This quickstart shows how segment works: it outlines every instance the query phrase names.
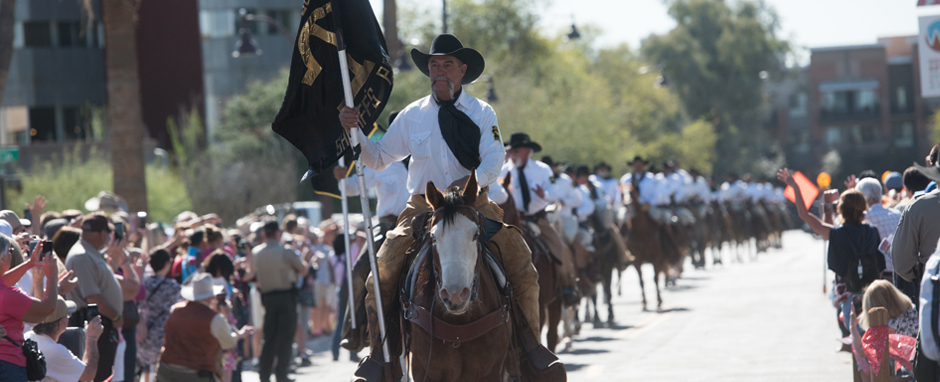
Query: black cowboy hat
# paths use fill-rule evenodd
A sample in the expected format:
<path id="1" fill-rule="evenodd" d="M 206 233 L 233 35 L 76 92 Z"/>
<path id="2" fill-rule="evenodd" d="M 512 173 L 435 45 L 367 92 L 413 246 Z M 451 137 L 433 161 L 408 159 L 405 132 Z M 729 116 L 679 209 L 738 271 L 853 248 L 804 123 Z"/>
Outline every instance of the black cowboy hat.
<path id="1" fill-rule="evenodd" d="M 632 165 L 638 162 L 642 163 L 644 165 L 648 165 L 650 162 L 648 160 L 644 160 L 641 156 L 637 155 L 636 155 L 632 161 L 628 162 L 627 161 L 627 165 L 633 166 Z"/>
<path id="2" fill-rule="evenodd" d="M 476 80 L 482 73 L 485 66 L 485 62 L 483 56 L 477 51 L 473 49 L 464 47 L 454 34 L 440 34 L 432 41 L 429 53 L 424 53 L 416 49 L 412 49 L 411 56 L 416 66 L 421 72 L 430 77 L 429 72 L 428 63 L 431 56 L 452 56 L 460 60 L 462 63 L 467 65 L 467 70 L 462 80 L 462 84 L 469 84 Z"/>
<path id="3" fill-rule="evenodd" d="M 611 166 L 605 162 L 603 160 L 594 167 L 594 172 L 596 172 L 601 168 L 605 168 L 609 171 L 611 170 Z"/>
<path id="4" fill-rule="evenodd" d="M 503 144 L 511 149 L 522 147 L 526 147 L 531 149 L 535 152 L 539 152 L 542 148 L 538 143 L 534 142 L 530 139 L 529 135 L 524 133 L 515 133 L 511 135 L 509 142 Z"/>

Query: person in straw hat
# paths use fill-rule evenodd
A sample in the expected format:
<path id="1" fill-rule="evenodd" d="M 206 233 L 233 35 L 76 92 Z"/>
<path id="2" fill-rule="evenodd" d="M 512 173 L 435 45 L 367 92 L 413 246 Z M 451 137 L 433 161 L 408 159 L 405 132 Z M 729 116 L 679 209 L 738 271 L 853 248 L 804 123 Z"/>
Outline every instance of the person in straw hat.
<path id="1" fill-rule="evenodd" d="M 233 329 L 222 314 L 218 313 L 215 307 L 217 303 L 216 295 L 224 294 L 224 285 L 214 285 L 211 274 L 205 273 L 198 273 L 186 284 L 181 287 L 181 295 L 186 301 L 174 305 L 165 325 L 164 346 L 159 357 L 156 375 L 156 381 L 193 382 L 215 382 L 215 375 L 221 375 L 221 365 L 220 360 L 221 350 L 235 348 L 238 340 L 246 338 L 254 332 L 253 326 L 245 326 L 239 330 Z"/>

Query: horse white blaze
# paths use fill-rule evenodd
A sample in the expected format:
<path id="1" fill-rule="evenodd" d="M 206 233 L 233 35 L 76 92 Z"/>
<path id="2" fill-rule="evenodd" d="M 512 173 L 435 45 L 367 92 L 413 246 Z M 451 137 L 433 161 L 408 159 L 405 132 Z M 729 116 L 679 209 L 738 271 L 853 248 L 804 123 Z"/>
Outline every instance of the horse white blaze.
<path id="1" fill-rule="evenodd" d="M 445 302 L 445 306 L 451 313 L 458 314 L 464 313 L 469 305 L 470 294 L 474 277 L 475 266 L 477 259 L 477 245 L 474 241 L 474 237 L 477 233 L 478 229 L 477 225 L 466 216 L 458 214 L 453 223 L 444 226 L 444 222 L 437 223 L 430 231 L 435 240 L 441 268 L 441 286 L 440 297 Z"/>

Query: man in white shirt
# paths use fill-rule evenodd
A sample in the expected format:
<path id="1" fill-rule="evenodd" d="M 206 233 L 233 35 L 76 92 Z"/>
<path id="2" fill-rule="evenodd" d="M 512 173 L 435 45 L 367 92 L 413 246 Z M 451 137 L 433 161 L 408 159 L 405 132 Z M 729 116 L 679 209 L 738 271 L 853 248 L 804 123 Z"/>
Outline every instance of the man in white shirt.
<path id="1" fill-rule="evenodd" d="M 554 194 L 554 173 L 551 167 L 544 163 L 531 158 L 532 153 L 541 151 L 541 146 L 530 139 L 529 135 L 524 133 L 514 133 L 507 144 L 509 161 L 502 166 L 501 178 L 511 174 L 509 188 L 522 222 L 535 223 L 539 229 L 538 237 L 544 241 L 552 255 L 562 263 L 562 268 L 558 275 L 556 282 L 565 288 L 570 288 L 569 293 L 573 293 L 576 283 L 576 278 L 571 251 L 549 219 L 545 208 L 559 199 Z"/>
<path id="2" fill-rule="evenodd" d="M 561 226 L 560 231 L 565 241 L 570 244 L 574 239 L 577 233 L 578 223 L 578 218 L 574 216 L 574 212 L 582 203 L 583 197 L 573 179 L 561 171 L 561 166 L 555 164 L 551 157 L 546 156 L 542 158 L 542 162 L 550 166 L 553 170 L 552 189 L 551 193 L 557 200 L 560 204 L 560 208 L 558 214 Z"/>
<path id="3" fill-rule="evenodd" d="M 100 317 L 93 318 L 85 327 L 85 342 L 84 357 L 80 360 L 64 346 L 58 343 L 59 337 L 66 331 L 68 324 L 68 316 L 76 310 L 76 305 L 72 302 L 59 297 L 55 311 L 42 322 L 33 327 L 32 331 L 26 333 L 25 338 L 36 342 L 38 348 L 44 355 L 46 362 L 46 375 L 41 382 L 66 382 L 89 381 L 93 380 L 97 371 L 99 355 L 97 341 L 103 331 Z"/>
<path id="4" fill-rule="evenodd" d="M 611 166 L 605 162 L 601 162 L 595 167 L 593 175 L 590 175 L 589 180 L 601 184 L 607 196 L 608 201 L 614 210 L 623 205 L 623 197 L 619 185 L 618 179 L 611 175 Z"/>
<path id="5" fill-rule="evenodd" d="M 637 155 L 632 161 L 627 163 L 634 169 L 632 173 L 624 175 L 621 180 L 625 190 L 633 190 L 638 194 L 638 198 L 637 202 L 646 209 L 651 217 L 660 224 L 665 224 L 671 219 L 672 213 L 668 208 L 669 200 L 668 193 L 665 191 L 667 187 L 664 182 L 651 172 L 646 172 L 646 167 L 650 162 Z"/>
<path id="6" fill-rule="evenodd" d="M 462 87 L 478 78 L 483 73 L 484 59 L 477 51 L 464 47 L 456 37 L 450 34 L 441 34 L 432 41 L 429 55 L 414 49 L 411 54 L 417 68 L 430 78 L 432 94 L 411 104 L 401 111 L 380 141 L 367 140 L 360 129 L 352 133 L 360 134 L 361 159 L 366 166 L 380 171 L 411 154 L 406 187 L 411 196 L 399 218 L 396 228 L 389 232 L 377 255 L 382 301 L 387 304 L 396 288 L 407 250 L 413 242 L 411 220 L 418 215 L 432 210 L 423 194 L 430 181 L 437 188 L 464 187 L 473 169 L 481 188 L 476 207 L 490 220 L 502 221 L 501 210 L 486 197 L 488 186 L 496 181 L 505 159 L 505 152 L 495 113 L 490 105 L 464 92 Z M 503 252 L 504 268 L 514 293 L 533 332 L 537 335 L 539 326 L 538 299 L 538 274 L 531 262 L 531 254 L 518 230 L 503 228 L 490 241 Z M 372 287 L 367 290 L 366 304 L 373 347 L 372 359 L 381 363 L 379 332 Z M 341 123 L 348 131 L 358 127 L 359 111 L 346 107 L 340 114 Z"/>
<path id="7" fill-rule="evenodd" d="M 375 189 L 377 199 L 376 214 L 379 218 L 381 227 L 383 232 L 395 227 L 399 214 L 404 210 L 410 196 L 404 182 L 408 176 L 408 170 L 403 162 L 394 162 L 381 172 L 368 168 L 364 169 L 365 182 L 368 189 Z M 345 187 L 348 196 L 358 196 L 360 192 L 357 174 L 353 173 L 346 178 Z M 334 176 L 341 181 L 348 173 L 348 168 L 337 166 L 334 170 Z"/>

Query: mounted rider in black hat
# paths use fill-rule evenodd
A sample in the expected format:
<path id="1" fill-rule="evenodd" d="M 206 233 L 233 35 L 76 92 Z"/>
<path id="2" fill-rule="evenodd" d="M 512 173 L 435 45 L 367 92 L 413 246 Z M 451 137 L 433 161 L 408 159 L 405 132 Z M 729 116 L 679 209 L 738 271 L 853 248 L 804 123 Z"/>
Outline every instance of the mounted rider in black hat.
<path id="1" fill-rule="evenodd" d="M 505 159 L 505 153 L 495 113 L 490 105 L 464 92 L 462 86 L 475 80 L 481 75 L 485 66 L 482 55 L 473 49 L 465 48 L 453 34 L 442 34 L 435 38 L 428 53 L 412 50 L 411 55 L 416 65 L 430 80 L 431 94 L 414 102 L 402 110 L 381 140 L 373 142 L 360 134 L 361 159 L 367 167 L 381 171 L 394 162 L 411 155 L 406 186 L 411 196 L 394 229 L 389 231 L 384 243 L 376 255 L 383 303 L 388 305 L 398 285 L 407 249 L 415 242 L 412 227 L 413 218 L 433 209 L 423 195 L 430 181 L 438 188 L 464 187 L 474 169 L 481 189 L 475 206 L 489 220 L 502 221 L 502 212 L 487 196 L 488 186 L 496 181 Z M 500 248 L 504 269 L 527 322 L 537 337 L 539 325 L 538 304 L 538 275 L 531 262 L 531 253 L 516 229 L 503 228 L 490 239 L 489 246 Z M 382 362 L 381 349 L 373 288 L 367 288 L 366 302 L 374 361 Z M 347 132 L 358 125 L 359 115 L 356 109 L 346 108 L 340 112 L 340 119 Z"/>

